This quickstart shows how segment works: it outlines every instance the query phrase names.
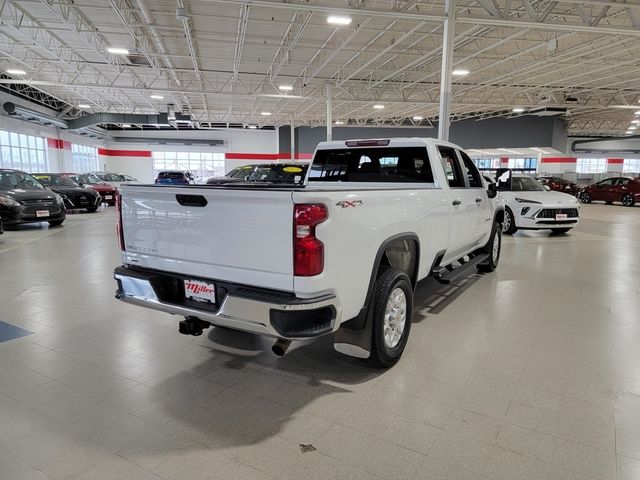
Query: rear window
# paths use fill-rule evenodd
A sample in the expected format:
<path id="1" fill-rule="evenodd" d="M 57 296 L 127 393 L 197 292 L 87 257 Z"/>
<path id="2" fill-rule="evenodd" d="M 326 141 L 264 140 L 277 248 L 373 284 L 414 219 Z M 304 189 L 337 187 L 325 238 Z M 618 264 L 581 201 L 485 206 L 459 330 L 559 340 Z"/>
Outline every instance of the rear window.
<path id="1" fill-rule="evenodd" d="M 320 181 L 371 182 L 425 182 L 430 183 L 434 181 L 426 147 L 392 147 L 390 148 L 358 148 L 327 150 L 317 150 L 310 170 L 309 181 Z"/>
<path id="2" fill-rule="evenodd" d="M 157 175 L 159 179 L 184 179 L 186 175 L 181 172 L 161 172 Z"/>

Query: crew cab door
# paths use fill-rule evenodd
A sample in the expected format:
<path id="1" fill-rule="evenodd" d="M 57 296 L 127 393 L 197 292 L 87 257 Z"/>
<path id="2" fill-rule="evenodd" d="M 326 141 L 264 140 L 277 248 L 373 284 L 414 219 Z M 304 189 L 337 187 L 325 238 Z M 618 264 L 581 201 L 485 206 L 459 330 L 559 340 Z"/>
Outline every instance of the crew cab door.
<path id="1" fill-rule="evenodd" d="M 602 181 L 595 184 L 590 193 L 593 200 L 607 201 L 611 201 L 610 198 L 612 194 L 611 190 L 613 185 L 613 179 L 607 179 Z"/>
<path id="2" fill-rule="evenodd" d="M 475 200 L 476 196 L 472 190 L 467 187 L 459 159 L 455 149 L 448 146 L 437 146 L 449 186 L 451 208 L 449 243 L 446 258 L 455 258 L 469 249 L 470 238 L 476 238 L 477 226 L 477 206 Z"/>
<path id="3" fill-rule="evenodd" d="M 473 199 L 475 204 L 474 227 L 472 230 L 473 234 L 470 238 L 476 242 L 480 242 L 487 235 L 491 233 L 493 222 L 493 212 L 492 207 L 482 181 L 480 173 L 474 163 L 468 155 L 459 149 L 458 153 L 462 162 L 462 167 L 468 189 L 473 193 Z"/>

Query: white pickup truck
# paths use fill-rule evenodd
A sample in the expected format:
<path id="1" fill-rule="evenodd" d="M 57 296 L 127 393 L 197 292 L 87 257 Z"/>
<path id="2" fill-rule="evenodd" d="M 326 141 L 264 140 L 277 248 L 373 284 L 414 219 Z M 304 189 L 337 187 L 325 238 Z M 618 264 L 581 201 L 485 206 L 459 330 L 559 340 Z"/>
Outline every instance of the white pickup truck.
<path id="1" fill-rule="evenodd" d="M 405 348 L 411 327 L 413 293 L 418 281 L 432 276 L 445 284 L 471 268 L 490 273 L 499 261 L 504 206 L 496 199 L 496 186 L 485 182 L 469 157 L 456 145 L 431 139 L 401 138 L 323 142 L 318 146 L 310 167 L 299 184 L 249 184 L 164 186 L 124 184 L 121 191 L 118 226 L 123 265 L 113 272 L 118 285 L 116 297 L 122 301 L 184 317 L 179 332 L 198 336 L 211 324 L 274 337 L 273 352 L 282 356 L 292 341 L 333 333 L 336 351 L 368 359 L 373 366 L 384 368 L 397 362 Z"/>

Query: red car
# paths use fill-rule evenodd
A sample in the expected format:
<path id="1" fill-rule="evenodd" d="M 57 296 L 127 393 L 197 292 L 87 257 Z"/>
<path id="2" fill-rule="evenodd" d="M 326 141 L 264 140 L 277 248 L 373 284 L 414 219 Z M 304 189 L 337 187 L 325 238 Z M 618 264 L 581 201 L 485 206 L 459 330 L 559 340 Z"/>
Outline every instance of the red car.
<path id="1" fill-rule="evenodd" d="M 62 173 L 61 176 L 69 177 L 81 186 L 86 186 L 98 192 L 102 198 L 102 202 L 112 206 L 115 205 L 118 194 L 118 188 L 99 179 L 95 174 L 89 173 L 80 174 L 72 173 Z"/>
<path id="2" fill-rule="evenodd" d="M 548 186 L 552 190 L 573 195 L 574 196 L 578 195 L 579 190 L 578 186 L 574 183 L 560 177 L 546 176 L 538 177 L 538 179 L 543 185 Z"/>
<path id="3" fill-rule="evenodd" d="M 609 204 L 616 202 L 620 202 L 625 206 L 634 206 L 636 202 L 640 202 L 640 178 L 626 177 L 613 177 L 601 181 L 586 187 L 580 192 L 579 197 L 583 203 L 590 203 L 593 201 L 603 201 Z"/>

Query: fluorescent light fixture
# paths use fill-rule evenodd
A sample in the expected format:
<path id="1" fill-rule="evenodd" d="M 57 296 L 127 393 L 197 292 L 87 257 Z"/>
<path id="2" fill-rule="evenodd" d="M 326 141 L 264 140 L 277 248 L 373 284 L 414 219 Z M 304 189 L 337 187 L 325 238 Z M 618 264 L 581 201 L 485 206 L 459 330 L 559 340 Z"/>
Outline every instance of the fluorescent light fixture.
<path id="1" fill-rule="evenodd" d="M 525 111 L 525 109 L 521 107 L 517 107 L 512 109 L 512 112 L 517 113 L 521 113 Z"/>
<path id="2" fill-rule="evenodd" d="M 420 116 L 412 116 L 413 120 L 418 121 L 420 121 L 424 119 L 424 117 Z"/>
<path id="3" fill-rule="evenodd" d="M 334 122 L 336 126 L 337 125 L 342 125 L 345 123 L 342 121 L 338 120 Z"/>
<path id="4" fill-rule="evenodd" d="M 257 126 L 255 125 L 249 125 L 248 128 L 251 129 L 257 129 Z"/>
<path id="5" fill-rule="evenodd" d="M 91 108 L 91 105 L 87 104 L 80 104 L 79 103 L 78 108 L 84 109 L 88 109 Z"/>
<path id="6" fill-rule="evenodd" d="M 634 115 L 640 115 L 640 110 L 635 112 L 634 111 Z"/>
<path id="7" fill-rule="evenodd" d="M 381 110 L 385 108 L 385 106 L 381 104 L 374 104 L 373 107 L 374 109 Z"/>
<path id="8" fill-rule="evenodd" d="M 155 94 L 151 95 L 150 94 L 150 98 L 156 100 L 160 100 L 164 99 L 164 96 Z"/>
<path id="9" fill-rule="evenodd" d="M 455 69 L 452 71 L 452 75 L 457 76 L 462 76 L 467 75 L 470 73 L 469 70 L 460 68 L 462 69 Z"/>
<path id="10" fill-rule="evenodd" d="M 117 55 L 129 55 L 129 50 L 125 48 L 115 47 L 110 47 L 106 49 L 109 53 Z"/>
<path id="11" fill-rule="evenodd" d="M 125 128 L 131 128 L 131 124 L 122 124 L 122 127 Z"/>
<path id="12" fill-rule="evenodd" d="M 7 69 L 6 72 L 7 73 L 11 75 L 26 75 L 26 73 L 24 70 L 18 69 Z"/>
<path id="13" fill-rule="evenodd" d="M 628 130 L 634 130 L 638 129 L 638 126 L 636 125 L 632 125 L 628 127 Z"/>
<path id="14" fill-rule="evenodd" d="M 293 90 L 293 86 L 291 85 L 279 85 L 279 90 L 284 91 L 291 91 Z"/>
<path id="15" fill-rule="evenodd" d="M 629 123 L 636 124 L 640 124 L 640 120 L 633 120 Z"/>
<path id="16" fill-rule="evenodd" d="M 263 116 L 268 116 L 272 115 L 272 113 L 267 111 L 262 111 L 261 114 Z"/>
<path id="17" fill-rule="evenodd" d="M 331 15 L 327 17 L 327 23 L 334 25 L 350 25 L 352 22 L 352 18 L 347 16 L 339 15 Z"/>

